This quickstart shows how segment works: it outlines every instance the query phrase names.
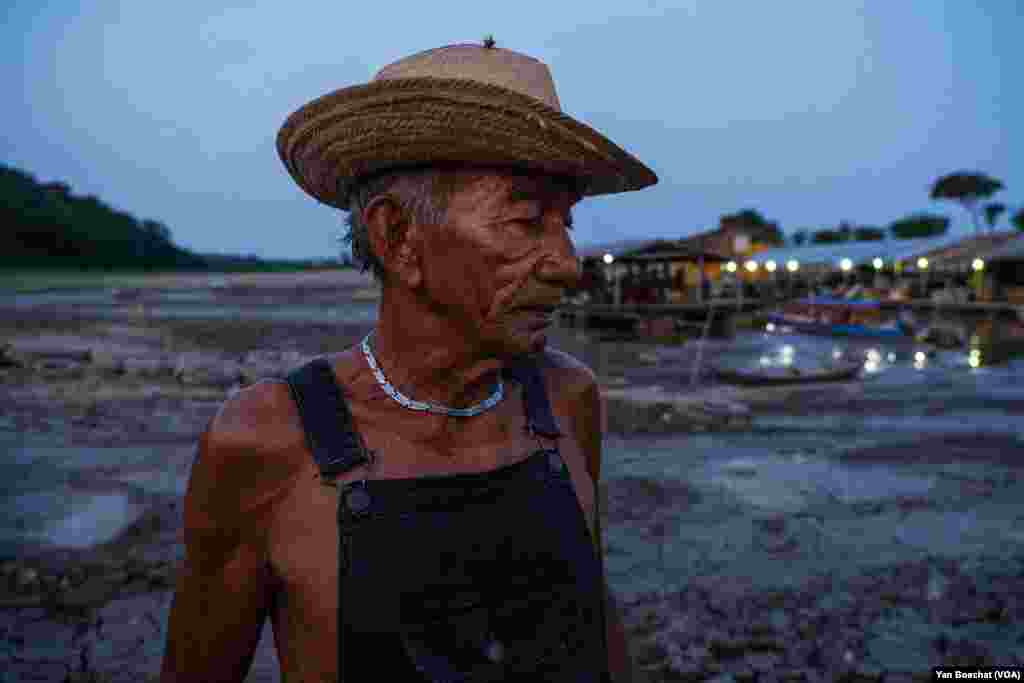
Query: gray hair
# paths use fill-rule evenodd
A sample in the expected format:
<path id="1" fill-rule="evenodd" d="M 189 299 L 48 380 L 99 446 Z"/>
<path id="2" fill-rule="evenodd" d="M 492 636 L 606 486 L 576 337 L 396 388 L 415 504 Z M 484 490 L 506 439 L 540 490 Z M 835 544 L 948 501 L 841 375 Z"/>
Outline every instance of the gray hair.
<path id="1" fill-rule="evenodd" d="M 353 258 L 360 263 L 362 272 L 369 270 L 377 281 L 383 282 L 386 272 L 382 262 L 374 252 L 370 243 L 368 226 L 363 221 L 363 211 L 376 198 L 385 194 L 390 195 L 398 203 L 409 219 L 423 225 L 437 225 L 445 222 L 450 198 L 455 188 L 456 170 L 434 166 L 414 169 L 403 169 L 371 176 L 357 183 L 350 193 L 349 213 L 345 221 L 348 230 L 341 240 L 351 245 Z M 395 235 L 388 235 L 389 240 L 395 239 Z"/>

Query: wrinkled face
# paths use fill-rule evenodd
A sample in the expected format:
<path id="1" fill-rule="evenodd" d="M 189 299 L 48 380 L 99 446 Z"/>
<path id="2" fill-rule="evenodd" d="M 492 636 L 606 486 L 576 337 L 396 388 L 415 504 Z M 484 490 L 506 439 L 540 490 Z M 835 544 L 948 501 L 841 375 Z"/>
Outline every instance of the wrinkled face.
<path id="1" fill-rule="evenodd" d="M 424 243 L 422 263 L 425 293 L 435 310 L 451 320 L 456 329 L 483 352 L 499 356 L 543 350 L 546 340 L 545 330 L 555 322 L 553 307 L 559 303 L 565 290 L 574 286 L 579 278 L 578 264 L 570 236 L 572 207 L 580 198 L 570 183 L 556 177 L 543 175 L 490 172 L 473 175 L 467 182 L 458 184 L 449 201 L 446 224 L 433 228 Z"/>

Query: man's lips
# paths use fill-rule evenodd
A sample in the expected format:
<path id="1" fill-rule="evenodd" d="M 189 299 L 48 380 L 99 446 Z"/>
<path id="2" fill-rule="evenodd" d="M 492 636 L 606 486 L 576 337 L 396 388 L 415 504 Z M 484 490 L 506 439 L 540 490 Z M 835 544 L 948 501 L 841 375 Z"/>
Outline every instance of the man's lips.
<path id="1" fill-rule="evenodd" d="M 532 305 L 520 306 L 513 310 L 517 311 L 528 312 L 530 313 L 544 315 L 551 315 L 556 311 L 557 307 L 556 305 L 546 304 L 534 304 Z"/>

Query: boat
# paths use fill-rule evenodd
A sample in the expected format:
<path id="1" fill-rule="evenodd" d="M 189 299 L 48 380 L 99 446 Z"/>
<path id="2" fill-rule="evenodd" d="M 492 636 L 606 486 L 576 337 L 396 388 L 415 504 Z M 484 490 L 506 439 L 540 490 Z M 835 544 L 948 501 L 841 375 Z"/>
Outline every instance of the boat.
<path id="1" fill-rule="evenodd" d="M 840 336 L 879 338 L 901 338 L 911 336 L 906 324 L 897 318 L 883 319 L 883 312 L 879 301 L 860 299 L 848 299 L 818 296 L 798 300 L 785 305 L 781 310 L 767 314 L 767 320 L 776 326 L 787 327 L 800 333 Z"/>
<path id="2" fill-rule="evenodd" d="M 828 382 L 848 381 L 856 378 L 862 366 L 859 362 L 845 364 L 839 367 L 830 367 L 808 371 L 799 369 L 795 367 L 749 368 L 729 368 L 721 366 L 713 366 L 713 372 L 720 381 L 733 384 L 750 385 L 781 385 Z"/>
<path id="3" fill-rule="evenodd" d="M 924 343 L 929 343 L 939 348 L 948 349 L 958 349 L 968 347 L 969 335 L 965 329 L 949 324 L 938 323 L 927 326 L 916 334 L 914 340 Z"/>

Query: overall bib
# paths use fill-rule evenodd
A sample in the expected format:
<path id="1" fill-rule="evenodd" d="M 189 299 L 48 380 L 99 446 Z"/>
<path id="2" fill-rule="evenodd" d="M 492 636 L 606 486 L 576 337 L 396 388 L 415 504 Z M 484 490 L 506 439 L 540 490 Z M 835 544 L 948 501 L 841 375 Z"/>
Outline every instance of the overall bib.
<path id="1" fill-rule="evenodd" d="M 338 593 L 338 679 L 347 683 L 369 681 L 443 683 L 472 683 L 488 681 L 550 681 L 588 683 L 608 682 L 603 572 L 567 469 L 556 448 L 540 448 L 520 462 L 487 472 L 354 482 L 340 486 L 337 513 L 339 540 Z M 309 446 L 325 482 L 370 460 L 328 361 L 319 358 L 289 374 L 287 381 L 299 410 Z M 537 365 L 524 361 L 503 371 L 505 377 L 522 385 L 528 430 L 552 438 L 560 436 Z"/>

